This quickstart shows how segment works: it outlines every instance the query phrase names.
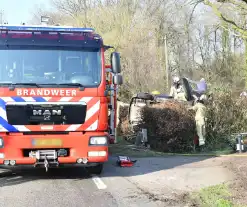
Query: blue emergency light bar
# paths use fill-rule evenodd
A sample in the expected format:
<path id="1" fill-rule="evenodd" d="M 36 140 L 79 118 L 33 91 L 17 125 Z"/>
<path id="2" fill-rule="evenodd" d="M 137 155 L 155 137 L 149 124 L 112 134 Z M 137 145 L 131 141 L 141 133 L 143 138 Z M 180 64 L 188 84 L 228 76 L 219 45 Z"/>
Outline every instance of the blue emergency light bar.
<path id="1" fill-rule="evenodd" d="M 95 30 L 92 28 L 83 28 L 64 26 L 29 26 L 24 25 L 22 26 L 18 26 L 0 25 L 0 30 L 11 31 L 38 31 L 43 32 L 41 31 L 48 32 L 84 32 L 93 33 Z"/>

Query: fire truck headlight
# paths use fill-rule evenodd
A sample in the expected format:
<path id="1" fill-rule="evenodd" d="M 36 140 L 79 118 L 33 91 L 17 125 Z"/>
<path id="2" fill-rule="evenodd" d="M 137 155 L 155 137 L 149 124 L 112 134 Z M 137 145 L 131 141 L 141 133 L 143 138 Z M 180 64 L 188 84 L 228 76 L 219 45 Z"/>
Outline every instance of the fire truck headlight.
<path id="1" fill-rule="evenodd" d="M 106 145 L 108 141 L 106 140 L 108 140 L 107 137 L 103 136 L 98 136 L 100 137 L 90 137 L 89 144 L 92 145 Z"/>
<path id="2" fill-rule="evenodd" d="M 4 147 L 4 143 L 3 138 L 0 137 L 0 148 L 3 148 Z"/>

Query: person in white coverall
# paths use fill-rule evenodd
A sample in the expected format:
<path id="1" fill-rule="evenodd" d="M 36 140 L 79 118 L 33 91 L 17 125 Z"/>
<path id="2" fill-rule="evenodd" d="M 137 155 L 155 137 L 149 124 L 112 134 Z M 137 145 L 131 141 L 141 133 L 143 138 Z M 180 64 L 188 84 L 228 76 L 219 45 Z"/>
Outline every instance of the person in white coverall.
<path id="1" fill-rule="evenodd" d="M 205 145 L 206 126 L 206 106 L 204 105 L 206 97 L 205 95 L 202 95 L 196 102 L 194 106 L 188 109 L 191 109 L 195 111 L 196 113 L 195 118 L 196 124 L 196 128 L 197 134 L 199 138 L 199 146 Z"/>
<path id="2" fill-rule="evenodd" d="M 170 96 L 174 97 L 174 99 L 179 100 L 187 101 L 185 97 L 185 95 L 183 87 L 180 81 L 180 78 L 178 77 L 174 77 L 173 80 L 173 84 L 170 90 Z"/>

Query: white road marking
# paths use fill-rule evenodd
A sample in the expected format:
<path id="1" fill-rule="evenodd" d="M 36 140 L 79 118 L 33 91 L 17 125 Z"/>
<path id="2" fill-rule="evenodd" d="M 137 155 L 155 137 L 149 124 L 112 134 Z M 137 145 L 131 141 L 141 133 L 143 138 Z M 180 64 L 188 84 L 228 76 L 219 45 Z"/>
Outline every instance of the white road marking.
<path id="1" fill-rule="evenodd" d="M 17 177 L 13 177 L 6 179 L 9 180 L 22 179 L 24 177 L 20 176 L 15 176 Z"/>
<path id="2" fill-rule="evenodd" d="M 102 189 L 106 189 L 107 187 L 102 180 L 98 177 L 97 176 L 93 176 L 92 179 L 97 187 L 97 188 L 101 190 Z"/>

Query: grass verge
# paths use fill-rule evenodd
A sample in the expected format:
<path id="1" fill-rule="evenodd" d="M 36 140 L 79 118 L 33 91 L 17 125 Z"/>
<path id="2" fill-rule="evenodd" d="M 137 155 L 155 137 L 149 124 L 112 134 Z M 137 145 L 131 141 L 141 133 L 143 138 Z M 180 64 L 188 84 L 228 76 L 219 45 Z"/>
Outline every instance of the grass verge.
<path id="1" fill-rule="evenodd" d="M 204 188 L 197 192 L 191 194 L 191 201 L 197 205 L 201 207 L 247 207 L 245 206 L 240 206 L 234 205 L 234 204 L 231 200 L 231 194 L 227 184 L 222 184 L 218 185 L 212 186 L 205 188 Z"/>
<path id="2" fill-rule="evenodd" d="M 109 151 L 111 155 L 117 155 L 115 156 L 122 155 L 133 157 L 150 157 L 169 156 L 195 156 L 215 156 L 228 155 L 232 153 L 232 150 L 230 149 L 216 150 L 218 151 L 203 152 L 183 153 L 165 153 L 152 150 L 141 147 L 138 147 L 132 144 L 121 138 L 118 138 L 118 142 L 109 146 Z"/>
<path id="3" fill-rule="evenodd" d="M 114 144 L 109 146 L 109 150 L 110 154 L 116 156 L 120 155 L 134 157 L 151 157 L 164 156 L 165 154 L 161 152 L 156 152 L 148 149 L 136 147 L 135 145 L 132 145 L 126 142 L 126 144 L 123 140 L 121 143 Z"/>

